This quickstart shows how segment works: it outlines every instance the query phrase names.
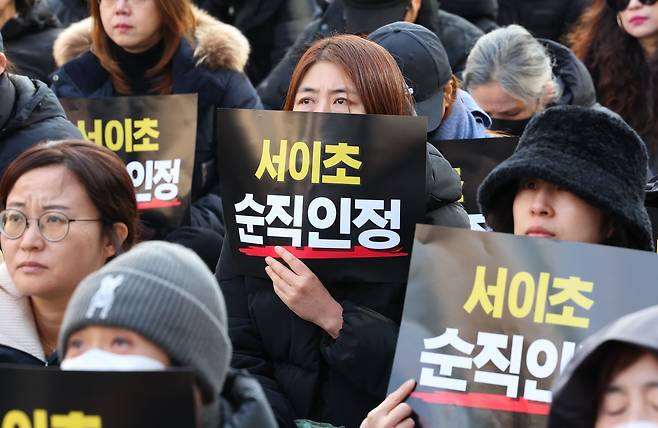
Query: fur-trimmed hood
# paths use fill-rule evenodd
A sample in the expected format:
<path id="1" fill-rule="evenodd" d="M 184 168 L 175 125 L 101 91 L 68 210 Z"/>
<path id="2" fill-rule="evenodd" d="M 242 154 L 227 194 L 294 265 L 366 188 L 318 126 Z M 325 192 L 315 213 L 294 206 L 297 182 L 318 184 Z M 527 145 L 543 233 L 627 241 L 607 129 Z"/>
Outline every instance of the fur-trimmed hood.
<path id="1" fill-rule="evenodd" d="M 196 29 L 195 33 L 196 45 L 194 52 L 194 57 L 198 64 L 202 64 L 211 69 L 227 69 L 242 72 L 247 62 L 250 50 L 249 42 L 246 38 L 237 28 L 219 21 L 200 9 L 193 7 L 196 24 Z M 60 67 L 90 50 L 91 46 L 91 38 L 92 18 L 90 17 L 73 24 L 60 34 L 53 46 L 53 53 L 57 66 Z"/>

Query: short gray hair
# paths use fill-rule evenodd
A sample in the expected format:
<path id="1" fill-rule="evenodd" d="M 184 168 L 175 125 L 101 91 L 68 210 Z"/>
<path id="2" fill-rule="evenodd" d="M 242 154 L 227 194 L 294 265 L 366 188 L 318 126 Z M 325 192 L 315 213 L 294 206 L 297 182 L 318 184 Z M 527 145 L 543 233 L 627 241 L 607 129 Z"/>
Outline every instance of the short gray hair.
<path id="1" fill-rule="evenodd" d="M 463 75 L 465 90 L 472 90 L 481 85 L 494 82 L 499 83 L 509 94 L 529 104 L 545 99 L 546 91 L 546 84 L 552 81 L 556 83 L 552 70 L 553 62 L 545 47 L 540 43 L 524 28 L 518 25 L 511 25 L 493 31 L 481 37 L 474 46 L 468 57 Z M 554 100 L 559 98 L 560 85 L 554 84 L 555 94 Z"/>

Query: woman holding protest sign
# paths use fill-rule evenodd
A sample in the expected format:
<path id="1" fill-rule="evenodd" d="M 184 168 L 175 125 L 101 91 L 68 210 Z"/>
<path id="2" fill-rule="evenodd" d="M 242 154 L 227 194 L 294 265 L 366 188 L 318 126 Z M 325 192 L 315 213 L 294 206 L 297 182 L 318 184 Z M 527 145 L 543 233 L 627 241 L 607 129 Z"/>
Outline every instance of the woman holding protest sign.
<path id="1" fill-rule="evenodd" d="M 312 421 L 353 427 L 359 425 L 368 412 L 384 398 L 396 344 L 406 284 L 356 281 L 329 283 L 323 282 L 298 258 L 281 247 L 275 249 L 282 262 L 270 257 L 266 258 L 268 280 L 261 277 L 238 274 L 227 241 L 216 274 L 227 302 L 230 335 L 234 345 L 233 366 L 248 369 L 260 380 L 281 426 L 313 426 Z M 413 115 L 413 103 L 396 62 L 384 48 L 373 42 L 351 35 L 342 35 L 319 40 L 307 50 L 294 71 L 284 109 L 288 111 L 324 112 L 363 114 Z M 467 227 L 467 217 L 457 201 L 461 192 L 458 179 L 450 165 L 435 148 L 427 145 L 426 200 L 426 222 Z M 382 156 L 386 153 L 386 147 L 381 147 Z"/>
<path id="2" fill-rule="evenodd" d="M 138 220 L 134 188 L 121 159 L 107 149 L 84 141 L 46 142 L 27 150 L 11 163 L 0 181 L 0 240 L 5 261 L 0 267 L 0 362 L 46 365 L 57 361 L 55 351 L 60 327 L 68 301 L 81 279 L 99 268 L 115 255 L 132 247 L 136 240 Z"/>
<path id="3" fill-rule="evenodd" d="M 481 37 L 470 52 L 464 73 L 464 87 L 473 97 L 479 106 L 483 108 L 493 119 L 491 129 L 506 132 L 519 136 L 533 115 L 553 105 L 579 105 L 588 107 L 596 104 L 596 96 L 592 80 L 586 68 L 568 48 L 550 40 L 537 40 L 523 26 L 511 25 L 494 31 Z"/>
<path id="4" fill-rule="evenodd" d="M 594 0 L 568 38 L 570 45 L 574 52 L 585 64 L 592 75 L 600 103 L 619 114 L 641 135 L 648 148 L 651 168 L 654 175 L 658 174 L 658 98 L 655 93 L 658 82 L 658 5 L 655 0 Z"/>
<path id="5" fill-rule="evenodd" d="M 603 108 L 596 109 L 572 106 L 562 106 L 548 109 L 531 120 L 512 156 L 500 164 L 485 178 L 478 191 L 478 202 L 489 226 L 496 231 L 539 237 L 604 244 L 643 250 L 653 250 L 652 228 L 644 204 L 644 192 L 647 170 L 647 154 L 642 140 L 619 116 Z"/>
<path id="6" fill-rule="evenodd" d="M 243 72 L 249 52 L 249 46 L 245 37 L 234 27 L 219 22 L 202 11 L 192 7 L 190 0 L 169 1 L 165 0 L 101 0 L 89 2 L 91 17 L 73 25 L 60 35 L 55 45 L 55 57 L 61 68 L 53 75 L 53 89 L 59 97 L 76 98 L 97 98 L 134 95 L 159 95 L 193 93 L 198 94 L 198 112 L 190 221 L 172 232 L 165 238 L 194 248 L 213 269 L 218 257 L 224 232 L 223 218 L 219 196 L 216 156 L 216 128 L 215 112 L 218 107 L 237 108 L 260 108 L 261 104 L 255 90 Z M 146 238 L 162 238 L 151 229 L 147 228 Z"/>

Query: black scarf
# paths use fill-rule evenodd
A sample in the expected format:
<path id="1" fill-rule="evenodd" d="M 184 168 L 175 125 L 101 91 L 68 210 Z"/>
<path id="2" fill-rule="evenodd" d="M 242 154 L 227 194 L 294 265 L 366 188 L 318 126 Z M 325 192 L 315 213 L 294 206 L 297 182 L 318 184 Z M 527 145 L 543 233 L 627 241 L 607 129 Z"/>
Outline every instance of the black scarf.
<path id="1" fill-rule="evenodd" d="M 165 45 L 163 40 L 151 48 L 143 52 L 134 54 L 126 51 L 122 48 L 114 43 L 110 39 L 110 50 L 112 55 L 118 63 L 125 76 L 133 94 L 138 95 L 144 95 L 153 93 L 153 83 L 146 75 L 147 71 L 155 66 L 160 60 L 164 52 Z"/>

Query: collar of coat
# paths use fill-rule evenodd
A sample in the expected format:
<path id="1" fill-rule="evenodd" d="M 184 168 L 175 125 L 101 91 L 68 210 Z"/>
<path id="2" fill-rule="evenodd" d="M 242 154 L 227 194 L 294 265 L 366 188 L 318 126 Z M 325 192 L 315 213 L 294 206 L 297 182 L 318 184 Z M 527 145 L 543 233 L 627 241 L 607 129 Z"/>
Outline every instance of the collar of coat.
<path id="1" fill-rule="evenodd" d="M 194 51 L 194 58 L 197 64 L 205 66 L 210 69 L 227 69 L 242 72 L 246 64 L 250 50 L 249 42 L 246 38 L 237 28 L 219 21 L 200 9 L 193 7 L 196 24 L 195 36 L 196 42 L 196 47 Z M 53 53 L 57 66 L 60 67 L 90 50 L 91 46 L 91 38 L 92 18 L 87 18 L 70 26 L 60 34 L 54 44 Z"/>
<path id="2" fill-rule="evenodd" d="M 20 351 L 31 355 L 42 361 L 46 361 L 46 358 L 40 342 L 34 318 L 28 298 L 21 295 L 13 283 L 5 262 L 0 265 L 0 344 Z"/>

